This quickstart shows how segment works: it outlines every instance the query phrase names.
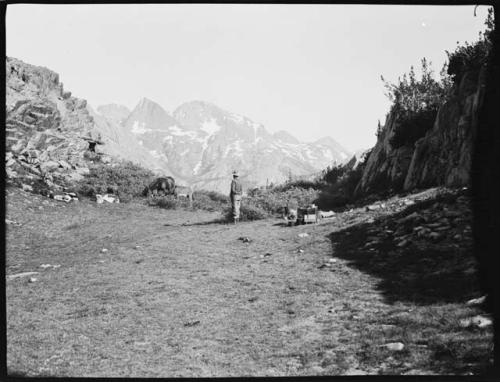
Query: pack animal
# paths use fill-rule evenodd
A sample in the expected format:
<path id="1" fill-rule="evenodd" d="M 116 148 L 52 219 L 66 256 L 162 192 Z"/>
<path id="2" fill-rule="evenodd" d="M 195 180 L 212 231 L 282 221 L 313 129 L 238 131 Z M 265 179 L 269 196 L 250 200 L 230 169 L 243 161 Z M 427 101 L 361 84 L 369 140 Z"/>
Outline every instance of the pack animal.
<path id="1" fill-rule="evenodd" d="M 169 176 L 167 177 L 161 177 L 154 180 L 150 185 L 145 187 L 143 194 L 145 196 L 149 196 L 153 195 L 155 197 L 162 194 L 165 195 L 175 195 L 175 179 Z"/>

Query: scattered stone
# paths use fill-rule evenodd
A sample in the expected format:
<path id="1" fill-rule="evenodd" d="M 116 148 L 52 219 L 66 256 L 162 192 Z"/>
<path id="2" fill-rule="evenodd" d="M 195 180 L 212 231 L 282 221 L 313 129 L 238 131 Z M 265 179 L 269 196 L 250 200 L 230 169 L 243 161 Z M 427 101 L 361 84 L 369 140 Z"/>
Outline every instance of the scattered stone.
<path id="1" fill-rule="evenodd" d="M 310 235 L 307 233 L 301 233 L 297 235 L 302 238 L 304 237 L 308 237 Z"/>
<path id="2" fill-rule="evenodd" d="M 480 305 L 484 303 L 486 299 L 486 295 L 481 297 L 473 299 L 472 299 L 466 302 L 466 304 L 467 306 Z"/>
<path id="3" fill-rule="evenodd" d="M 429 235 L 429 237 L 433 240 L 438 240 L 443 236 L 439 233 L 435 232 L 431 232 Z"/>
<path id="4" fill-rule="evenodd" d="M 52 267 L 52 265 L 50 264 L 42 264 L 41 263 L 40 268 L 45 269 Z"/>
<path id="5" fill-rule="evenodd" d="M 138 249 L 142 248 L 140 247 L 142 246 L 137 245 L 133 248 Z"/>
<path id="6" fill-rule="evenodd" d="M 336 263 L 337 261 L 337 259 L 333 258 L 329 259 L 329 262 L 332 263 Z"/>
<path id="7" fill-rule="evenodd" d="M 29 278 L 28 282 L 31 283 L 33 283 L 37 281 L 38 279 L 34 277 L 30 277 L 32 278 Z"/>
<path id="8" fill-rule="evenodd" d="M 406 246 L 411 243 L 410 242 L 410 241 L 406 239 L 403 240 L 397 244 L 398 245 L 396 246 L 401 248 Z"/>
<path id="9" fill-rule="evenodd" d="M 184 323 L 185 328 L 186 327 L 190 327 L 200 324 L 200 321 L 198 320 L 196 321 Z"/>
<path id="10" fill-rule="evenodd" d="M 392 351 L 400 351 L 404 349 L 404 344 L 400 342 L 395 342 L 393 343 L 388 343 L 384 345 L 381 345 L 381 347 L 384 347 Z"/>
<path id="11" fill-rule="evenodd" d="M 252 240 L 248 237 L 239 237 L 238 240 L 240 240 L 244 243 L 250 243 L 251 241 Z"/>
<path id="12" fill-rule="evenodd" d="M 5 276 L 10 280 L 27 276 L 31 276 L 37 274 L 39 274 L 39 272 L 24 272 L 22 273 L 10 275 Z"/>
<path id="13" fill-rule="evenodd" d="M 263 257 L 268 257 L 273 255 L 271 253 L 267 253 L 263 255 L 265 256 Z"/>
<path id="14" fill-rule="evenodd" d="M 12 220 L 6 219 L 5 218 L 5 223 L 9 225 L 21 226 L 21 224 Z"/>
<path id="15" fill-rule="evenodd" d="M 370 205 L 366 207 L 366 211 L 373 211 L 377 210 L 381 208 L 381 205 L 377 204 L 372 204 L 374 205 Z"/>
<path id="16" fill-rule="evenodd" d="M 484 316 L 479 315 L 474 317 L 460 320 L 461 321 L 459 323 L 461 327 L 466 328 L 473 327 L 484 328 L 492 325 L 493 321 L 489 318 Z"/>
<path id="17" fill-rule="evenodd" d="M 22 190 L 25 191 L 31 192 L 33 191 L 33 187 L 29 185 L 25 184 L 22 184 Z"/>
<path id="18" fill-rule="evenodd" d="M 409 206 L 414 205 L 415 203 L 415 201 L 407 199 L 406 199 L 403 201 L 404 205 Z"/>
<path id="19" fill-rule="evenodd" d="M 99 204 L 101 204 L 105 202 L 112 203 L 120 203 L 119 198 L 108 194 L 100 195 L 101 194 L 96 194 L 96 202 Z"/>
<path id="20" fill-rule="evenodd" d="M 103 253 L 109 252 L 108 251 L 108 249 L 104 248 L 100 251 Z"/>

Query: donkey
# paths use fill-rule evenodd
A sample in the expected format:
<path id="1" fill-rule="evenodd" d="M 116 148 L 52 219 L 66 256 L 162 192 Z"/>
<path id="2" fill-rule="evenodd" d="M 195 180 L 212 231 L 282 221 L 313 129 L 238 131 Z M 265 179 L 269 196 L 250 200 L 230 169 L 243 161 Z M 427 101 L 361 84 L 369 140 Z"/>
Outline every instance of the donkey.
<path id="1" fill-rule="evenodd" d="M 160 177 L 156 179 L 148 186 L 146 186 L 143 192 L 143 196 L 148 196 L 153 195 L 155 198 L 159 193 L 163 193 L 165 195 L 175 195 L 175 181 L 173 177 L 168 176 L 166 177 Z"/>

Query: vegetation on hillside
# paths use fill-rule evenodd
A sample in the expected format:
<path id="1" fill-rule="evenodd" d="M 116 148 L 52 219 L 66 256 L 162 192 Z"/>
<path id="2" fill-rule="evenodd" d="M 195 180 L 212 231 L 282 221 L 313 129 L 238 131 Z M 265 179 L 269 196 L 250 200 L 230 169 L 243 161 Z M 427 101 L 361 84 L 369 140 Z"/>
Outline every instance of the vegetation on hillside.
<path id="1" fill-rule="evenodd" d="M 327 168 L 323 173 L 321 180 L 325 183 L 325 185 L 319 194 L 316 202 L 320 209 L 326 210 L 343 208 L 347 205 L 356 201 L 355 190 L 361 178 L 368 159 L 371 152 L 367 152 L 360 160 L 356 167 L 350 166 L 348 164 L 335 166 Z"/>
<path id="2" fill-rule="evenodd" d="M 111 193 L 119 196 L 120 200 L 125 202 L 135 197 L 140 197 L 145 186 L 151 183 L 155 176 L 153 172 L 128 161 L 124 161 L 111 165 L 99 163 L 94 165 L 89 168 L 90 172 L 84 176 L 84 179 L 77 184 L 77 192 L 84 196 L 93 197 L 97 194 Z"/>
<path id="3" fill-rule="evenodd" d="M 396 112 L 398 116 L 398 124 L 390 143 L 394 148 L 414 145 L 416 141 L 425 135 L 433 126 L 439 107 L 451 96 L 454 89 L 454 85 L 458 85 L 466 72 L 471 72 L 474 78 L 479 74 L 479 70 L 486 64 L 492 44 L 491 38 L 494 26 L 493 15 L 493 8 L 490 8 L 485 22 L 486 28 L 484 33 L 480 32 L 478 41 L 471 44 L 467 42 L 457 47 L 453 53 L 446 51 L 448 58 L 440 72 L 440 79 L 435 81 L 430 62 L 423 58 L 421 62 L 421 78 L 417 79 L 413 65 L 408 74 L 404 74 L 395 84 L 390 83 L 381 76 L 386 91 L 386 95 L 391 102 L 390 112 Z M 377 137 L 383 133 L 384 128 L 379 124 L 377 131 Z"/>

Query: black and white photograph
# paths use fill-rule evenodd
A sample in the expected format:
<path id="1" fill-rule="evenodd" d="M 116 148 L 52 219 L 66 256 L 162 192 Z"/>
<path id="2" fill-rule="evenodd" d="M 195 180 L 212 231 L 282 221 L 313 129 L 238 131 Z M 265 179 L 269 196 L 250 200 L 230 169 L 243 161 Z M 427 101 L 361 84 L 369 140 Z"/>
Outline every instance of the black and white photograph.
<path id="1" fill-rule="evenodd" d="M 494 6 L 471 4 L 178 4 L 156 3 L 90 4 L 8 3 L 4 6 L 5 38 L 5 353 L 7 377 L 177 378 L 414 375 L 490 376 L 495 372 L 493 267 L 489 263 L 499 243 L 490 241 L 500 193 L 490 183 L 497 175 L 487 169 L 500 158 L 491 148 L 500 131 L 492 93 L 498 92 L 499 42 Z"/>

